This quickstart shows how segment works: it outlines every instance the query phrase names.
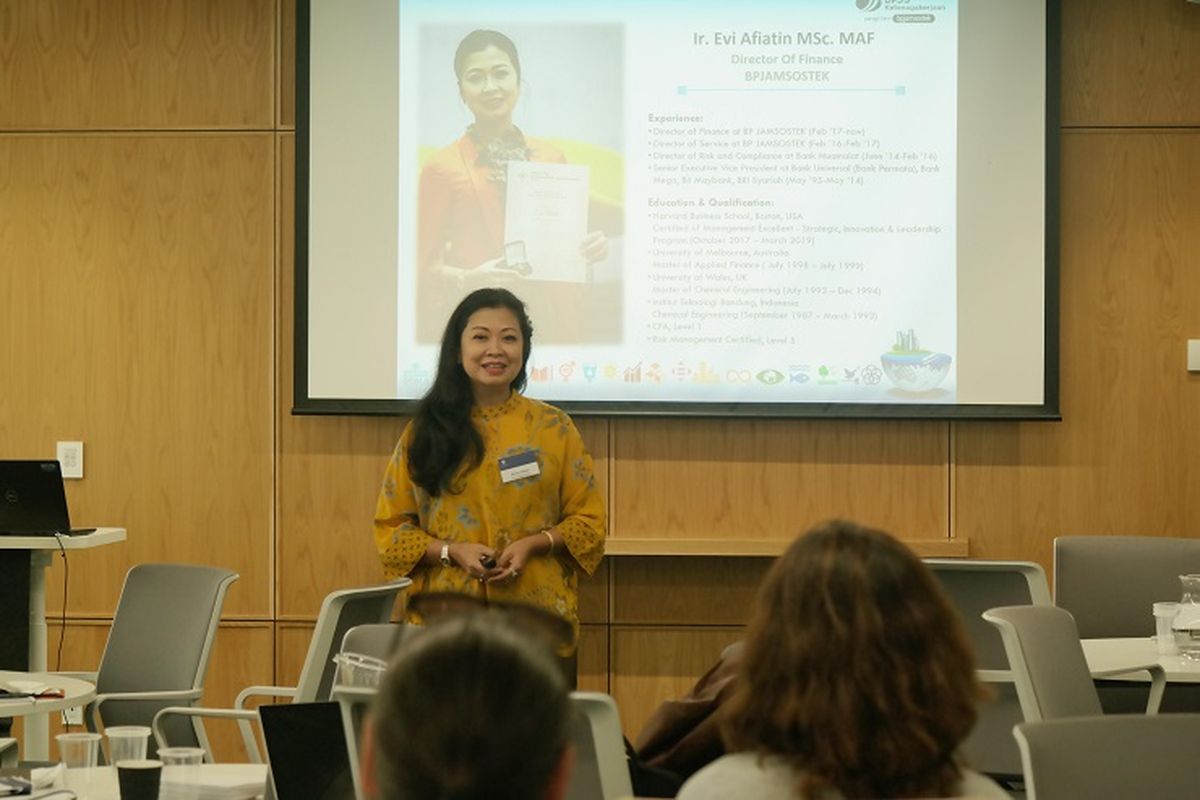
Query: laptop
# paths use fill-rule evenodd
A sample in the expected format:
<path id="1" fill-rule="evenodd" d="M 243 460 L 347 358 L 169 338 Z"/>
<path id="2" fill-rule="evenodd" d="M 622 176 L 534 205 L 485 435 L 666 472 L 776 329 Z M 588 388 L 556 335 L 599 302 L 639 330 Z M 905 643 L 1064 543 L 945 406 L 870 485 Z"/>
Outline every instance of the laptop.
<path id="1" fill-rule="evenodd" d="M 58 461 L 16 460 L 0 460 L 0 535 L 79 535 L 94 532 L 95 528 L 71 528 L 60 465 Z"/>
<path id="2" fill-rule="evenodd" d="M 267 753 L 269 780 L 275 800 L 344 800 L 355 797 L 348 749 L 340 706 L 338 702 L 318 702 L 259 706 L 258 712 Z"/>

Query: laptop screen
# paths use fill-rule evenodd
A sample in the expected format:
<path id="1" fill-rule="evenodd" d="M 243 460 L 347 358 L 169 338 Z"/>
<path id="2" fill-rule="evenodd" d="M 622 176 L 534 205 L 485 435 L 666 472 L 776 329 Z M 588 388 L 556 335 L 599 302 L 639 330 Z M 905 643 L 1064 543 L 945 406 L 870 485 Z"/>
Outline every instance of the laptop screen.
<path id="1" fill-rule="evenodd" d="M 335 702 L 262 705 L 258 710 L 267 751 L 270 773 L 276 800 L 348 800 L 354 797 L 349 757 L 339 704 Z"/>
<path id="2" fill-rule="evenodd" d="M 67 533 L 71 529 L 60 466 L 57 461 L 30 461 L 0 460 L 0 534 L 30 534 Z"/>

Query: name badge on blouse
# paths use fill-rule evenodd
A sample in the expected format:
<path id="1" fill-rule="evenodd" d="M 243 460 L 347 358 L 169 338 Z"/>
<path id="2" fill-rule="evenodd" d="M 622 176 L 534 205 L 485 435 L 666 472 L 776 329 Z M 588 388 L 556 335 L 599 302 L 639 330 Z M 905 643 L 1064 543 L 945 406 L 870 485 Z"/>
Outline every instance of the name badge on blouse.
<path id="1" fill-rule="evenodd" d="M 499 458 L 500 475 L 503 483 L 507 484 L 520 479 L 541 474 L 537 458 L 537 451 L 531 450 L 517 454 Z"/>

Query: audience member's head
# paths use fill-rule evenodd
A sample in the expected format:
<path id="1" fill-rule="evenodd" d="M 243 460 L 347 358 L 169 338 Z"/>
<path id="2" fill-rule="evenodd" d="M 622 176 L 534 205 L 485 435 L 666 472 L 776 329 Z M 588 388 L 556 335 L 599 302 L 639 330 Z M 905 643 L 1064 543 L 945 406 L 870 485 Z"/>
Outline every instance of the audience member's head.
<path id="1" fill-rule="evenodd" d="M 760 590 L 748 635 L 742 670 L 725 719 L 724 734 L 730 749 L 780 756 L 795 767 L 802 797 L 814 797 L 824 790 L 833 790 L 848 798 L 877 798 L 954 796 L 962 776 L 955 752 L 972 728 L 983 691 L 975 676 L 973 654 L 953 608 L 928 570 L 908 548 L 885 533 L 841 520 L 820 525 L 796 540 L 772 568 Z"/>
<path id="2" fill-rule="evenodd" d="M 563 796 L 574 760 L 569 743 L 570 704 L 564 678 L 551 652 L 499 613 L 485 611 L 458 615 L 432 625 L 404 644 L 386 675 L 371 715 L 370 736 L 362 772 L 368 796 L 382 800 L 471 800 L 489 798 L 500 800 L 552 800 Z"/>

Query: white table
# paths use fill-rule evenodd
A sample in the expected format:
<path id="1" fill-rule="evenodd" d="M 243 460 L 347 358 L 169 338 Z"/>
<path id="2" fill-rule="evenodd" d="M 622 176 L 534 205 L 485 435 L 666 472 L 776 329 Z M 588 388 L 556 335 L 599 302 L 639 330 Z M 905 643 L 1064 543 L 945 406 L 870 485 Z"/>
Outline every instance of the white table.
<path id="1" fill-rule="evenodd" d="M 160 796 L 165 800 L 181 796 L 172 788 L 179 785 L 172 782 L 172 771 L 182 769 L 194 769 L 195 785 L 203 788 L 205 797 L 219 797 L 223 800 L 247 800 L 265 795 L 267 776 L 267 764 L 203 764 L 195 768 L 164 767 L 163 783 L 160 787 Z M 60 787 L 70 785 L 86 784 L 86 800 L 119 800 L 119 791 L 115 767 L 96 767 L 87 769 L 71 769 L 54 785 Z"/>
<path id="2" fill-rule="evenodd" d="M 92 533 L 74 536 L 0 536 L 0 549 L 29 551 L 31 559 L 29 616 L 29 639 L 28 664 L 30 672 L 44 672 L 47 668 L 47 649 L 48 633 L 45 614 L 46 587 L 45 570 L 52 562 L 53 554 L 61 549 L 69 551 L 87 549 L 126 540 L 125 528 L 98 528 Z M 25 722 L 25 759 L 44 760 L 48 758 L 49 721 L 44 715 L 35 715 Z"/>
<path id="3" fill-rule="evenodd" d="M 1200 683 L 1200 662 L 1184 658 L 1178 655 L 1159 655 L 1154 637 L 1131 637 L 1127 638 L 1082 639 L 1083 650 L 1090 670 L 1094 672 L 1118 672 L 1122 667 L 1158 663 L 1164 668 L 1167 683 Z M 1149 682 L 1149 675 L 1144 672 L 1131 672 L 1127 674 L 1105 675 L 1105 679 Z"/>

